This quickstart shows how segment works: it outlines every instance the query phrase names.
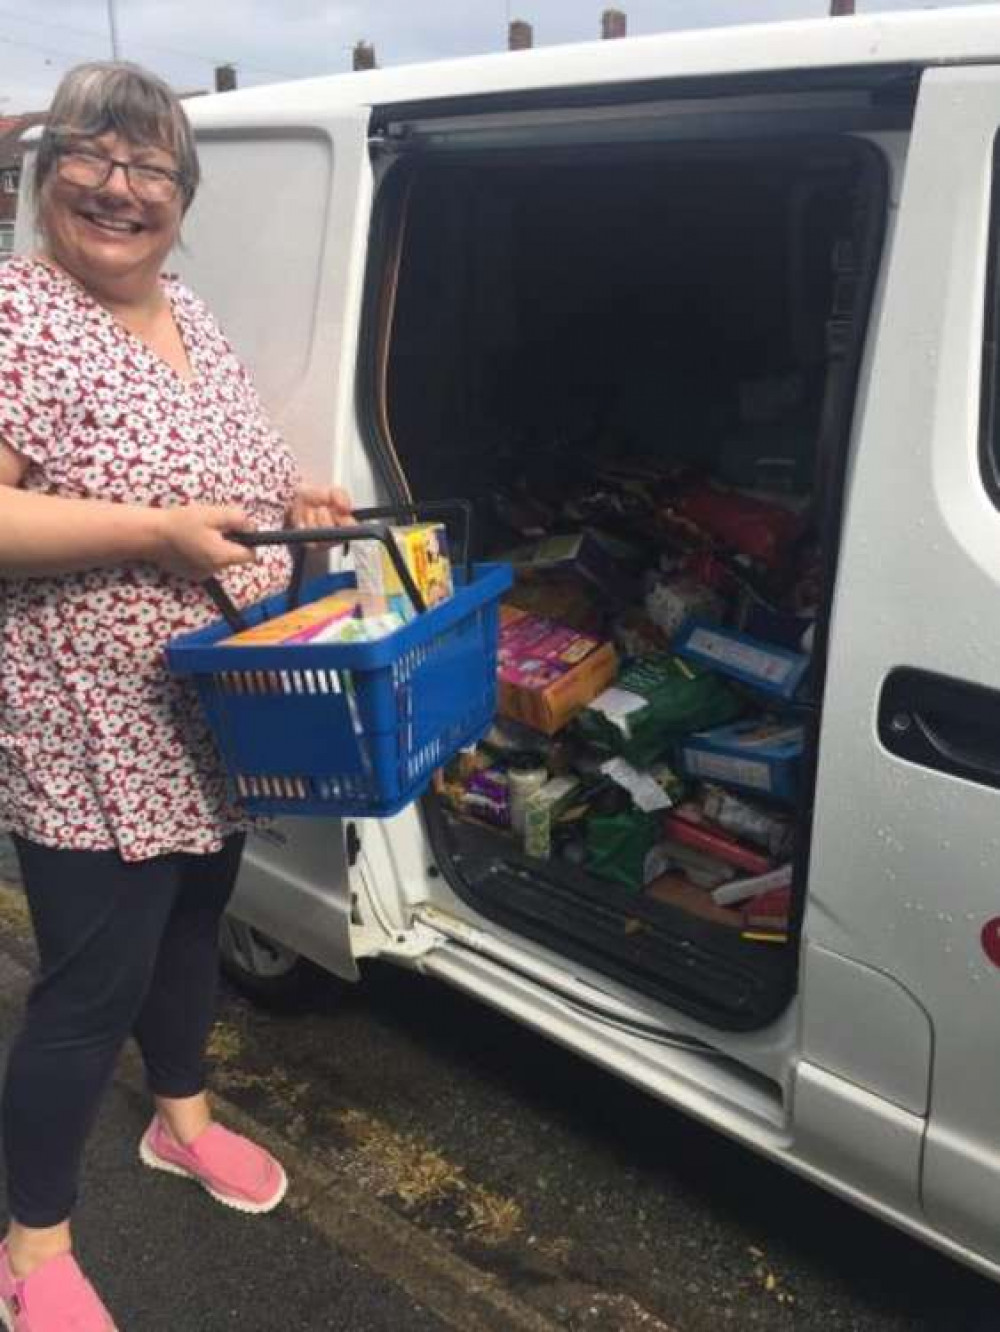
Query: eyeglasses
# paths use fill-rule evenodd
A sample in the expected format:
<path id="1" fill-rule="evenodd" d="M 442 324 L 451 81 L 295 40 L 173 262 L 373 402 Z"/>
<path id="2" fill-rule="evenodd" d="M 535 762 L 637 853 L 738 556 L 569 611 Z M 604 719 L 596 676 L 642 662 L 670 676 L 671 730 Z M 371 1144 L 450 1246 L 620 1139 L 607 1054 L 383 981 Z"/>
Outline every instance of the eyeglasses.
<path id="1" fill-rule="evenodd" d="M 59 151 L 56 163 L 57 174 L 65 181 L 86 188 L 99 189 L 104 187 L 110 179 L 116 167 L 121 167 L 131 192 L 141 201 L 153 203 L 166 203 L 175 200 L 181 186 L 181 176 L 179 172 L 162 167 L 134 163 L 111 158 L 101 153 L 81 148 L 67 148 Z"/>

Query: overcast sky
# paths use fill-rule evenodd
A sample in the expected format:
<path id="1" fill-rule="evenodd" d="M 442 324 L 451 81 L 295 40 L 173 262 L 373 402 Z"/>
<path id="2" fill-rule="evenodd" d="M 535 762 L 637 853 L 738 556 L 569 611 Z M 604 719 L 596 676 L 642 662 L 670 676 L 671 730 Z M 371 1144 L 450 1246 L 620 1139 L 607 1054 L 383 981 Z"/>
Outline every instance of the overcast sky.
<path id="1" fill-rule="evenodd" d="M 214 64 L 235 62 L 242 85 L 348 70 L 352 45 L 361 38 L 374 43 L 380 64 L 388 65 L 503 49 L 508 18 L 523 18 L 533 23 L 538 46 L 597 38 L 607 0 L 238 0 L 114 0 L 122 55 L 150 66 L 184 91 L 211 87 Z M 44 108 L 62 71 L 81 60 L 109 56 L 109 0 L 0 0 L 0 114 Z M 675 28 L 817 16 L 828 12 L 829 0 L 618 0 L 628 14 L 630 34 L 645 34 Z M 919 0 L 858 0 L 859 12 L 925 7 Z"/>

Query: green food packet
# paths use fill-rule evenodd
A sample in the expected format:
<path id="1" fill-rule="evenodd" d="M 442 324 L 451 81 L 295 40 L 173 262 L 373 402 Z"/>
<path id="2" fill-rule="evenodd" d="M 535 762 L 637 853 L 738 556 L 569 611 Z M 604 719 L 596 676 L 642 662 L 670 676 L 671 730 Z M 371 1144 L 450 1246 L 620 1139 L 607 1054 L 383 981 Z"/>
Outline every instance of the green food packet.
<path id="1" fill-rule="evenodd" d="M 685 734 L 723 724 L 736 718 L 743 709 L 739 698 L 719 676 L 667 654 L 644 658 L 627 667 L 613 686 L 594 699 L 575 722 L 577 733 L 599 752 L 621 756 L 639 768 L 647 768 Z"/>
<path id="2" fill-rule="evenodd" d="M 645 864 L 648 855 L 656 841 L 660 818 L 634 809 L 619 814 L 603 816 L 594 814 L 588 821 L 586 833 L 586 869 L 593 875 L 613 881 L 635 893 L 641 892 L 645 882 Z"/>

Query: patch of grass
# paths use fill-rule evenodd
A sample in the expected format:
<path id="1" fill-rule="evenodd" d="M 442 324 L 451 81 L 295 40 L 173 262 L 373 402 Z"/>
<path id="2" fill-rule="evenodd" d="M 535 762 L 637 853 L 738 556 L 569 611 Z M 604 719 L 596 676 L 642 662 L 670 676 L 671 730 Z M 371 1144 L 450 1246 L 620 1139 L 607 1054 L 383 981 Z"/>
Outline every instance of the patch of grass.
<path id="1" fill-rule="evenodd" d="M 381 1197 L 395 1197 L 408 1211 L 444 1203 L 449 1204 L 467 1232 L 481 1243 L 494 1246 L 506 1243 L 523 1229 L 523 1215 L 517 1202 L 469 1180 L 462 1169 L 436 1150 L 420 1143 L 410 1135 L 400 1134 L 374 1117 L 356 1109 L 346 1109 L 334 1115 L 338 1126 L 353 1145 L 359 1172 L 367 1185 Z"/>
<path id="2" fill-rule="evenodd" d="M 23 891 L 17 885 L 0 879 L 0 932 L 5 932 L 13 935 L 20 940 L 31 940 L 33 936 L 30 915 Z"/>
<path id="3" fill-rule="evenodd" d="M 207 1055 L 213 1062 L 228 1064 L 239 1058 L 243 1052 L 243 1039 L 240 1030 L 232 1024 L 218 1021 L 212 1030 L 207 1048 Z"/>

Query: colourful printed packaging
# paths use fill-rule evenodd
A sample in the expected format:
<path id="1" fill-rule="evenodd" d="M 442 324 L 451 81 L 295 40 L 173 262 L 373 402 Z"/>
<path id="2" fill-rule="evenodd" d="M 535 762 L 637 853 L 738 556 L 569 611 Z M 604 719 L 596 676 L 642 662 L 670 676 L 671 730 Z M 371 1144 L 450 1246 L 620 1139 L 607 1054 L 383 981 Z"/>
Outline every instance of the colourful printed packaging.
<path id="1" fill-rule="evenodd" d="M 760 691 L 788 701 L 793 698 L 809 666 L 809 658 L 805 655 L 766 643 L 741 633 L 712 624 L 692 620 L 685 624 L 674 644 L 677 655 L 742 682 Z"/>
<path id="2" fill-rule="evenodd" d="M 390 534 L 428 609 L 452 597 L 454 588 L 446 527 L 439 523 L 419 523 L 391 528 Z M 414 611 L 389 554 L 383 543 L 372 540 L 353 543 L 352 552 L 358 587 L 362 592 L 387 599 L 390 608 L 407 619 L 412 618 Z"/>
<path id="3" fill-rule="evenodd" d="M 678 747 L 682 770 L 690 777 L 711 782 L 719 782 L 792 803 L 797 795 L 799 770 L 803 749 L 804 733 L 801 725 L 790 725 L 770 719 L 759 721 L 744 721 L 692 734 Z"/>
<path id="4" fill-rule="evenodd" d="M 342 589 L 325 597 L 293 609 L 224 640 L 221 645 L 241 647 L 280 646 L 302 645 L 318 641 L 337 641 L 338 634 L 332 632 L 337 625 L 349 621 L 383 620 L 389 612 L 384 598 L 370 596 L 353 589 Z"/>
<path id="5" fill-rule="evenodd" d="M 503 715 L 550 735 L 561 729 L 614 679 L 617 672 L 617 658 L 613 644 L 577 632 L 547 619 L 531 615 L 504 605 L 501 609 L 498 706 Z"/>

